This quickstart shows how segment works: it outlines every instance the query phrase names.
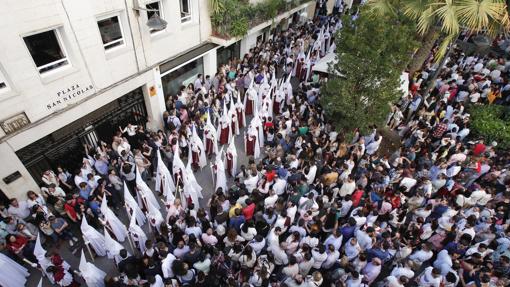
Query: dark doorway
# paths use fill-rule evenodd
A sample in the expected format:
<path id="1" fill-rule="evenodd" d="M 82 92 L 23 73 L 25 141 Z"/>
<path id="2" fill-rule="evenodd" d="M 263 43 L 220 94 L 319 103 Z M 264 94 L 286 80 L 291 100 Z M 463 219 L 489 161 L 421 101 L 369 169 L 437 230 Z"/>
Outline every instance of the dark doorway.
<path id="1" fill-rule="evenodd" d="M 222 47 L 218 48 L 217 53 L 217 62 L 218 66 L 220 66 L 228 63 L 228 61 L 233 59 L 235 58 L 240 59 L 240 53 L 241 41 L 236 41 L 238 42 L 234 43 L 227 47 Z M 211 77 L 213 76 L 212 74 Z"/>
<path id="2" fill-rule="evenodd" d="M 130 123 L 145 126 L 147 119 L 147 113 L 144 101 L 142 89 L 139 88 L 73 122 L 16 152 L 17 155 L 38 184 L 42 184 L 41 176 L 44 171 L 50 169 L 56 171 L 57 166 L 61 166 L 72 173 L 81 166 L 82 160 L 85 155 L 83 145 L 87 144 L 96 148 L 100 139 L 110 145 L 114 134 L 118 130 L 119 126 L 123 127 Z"/>

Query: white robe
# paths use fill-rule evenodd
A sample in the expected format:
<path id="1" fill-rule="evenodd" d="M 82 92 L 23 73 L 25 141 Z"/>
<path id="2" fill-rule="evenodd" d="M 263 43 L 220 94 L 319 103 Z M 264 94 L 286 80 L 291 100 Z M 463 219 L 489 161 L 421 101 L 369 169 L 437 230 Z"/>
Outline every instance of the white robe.
<path id="1" fill-rule="evenodd" d="M 136 220 L 135 219 L 137 211 L 133 212 L 136 213 L 131 218 L 130 224 L 128 229 L 132 240 L 137 242 L 139 246 L 139 248 L 142 254 L 145 250 L 145 242 L 147 241 L 147 237 L 145 233 L 141 228 L 141 227 L 136 224 Z"/>
<path id="2" fill-rule="evenodd" d="M 160 191 L 162 194 L 166 196 L 166 201 L 171 203 L 175 199 L 174 194 L 176 188 L 172 176 L 163 161 L 161 157 L 160 151 L 158 149 L 157 154 L 157 160 L 158 160 L 156 177 L 155 188 L 156 191 Z"/>
<path id="3" fill-rule="evenodd" d="M 85 281 L 88 287 L 105 287 L 104 280 L 105 276 L 106 278 L 106 273 L 91 263 L 86 261 L 86 258 L 82 249 L 81 256 L 79 266 L 79 271 L 81 272 L 81 276 Z"/>
<path id="4" fill-rule="evenodd" d="M 231 142 L 228 147 L 226 151 L 226 157 L 228 154 L 231 158 L 232 156 L 232 166 L 230 171 L 229 171 L 232 176 L 235 176 L 237 172 L 237 153 L 234 140 L 231 140 Z M 228 164 L 227 163 L 226 168 L 228 168 Z"/>
<path id="5" fill-rule="evenodd" d="M 377 141 L 373 141 L 369 144 L 366 147 L 365 153 L 369 155 L 371 155 L 375 153 L 379 148 L 380 145 L 382 141 L 382 138 L 381 135 Z"/>
<path id="6" fill-rule="evenodd" d="M 127 230 L 125 226 L 124 225 L 107 205 L 107 201 L 106 196 L 103 196 L 103 198 L 102 203 L 100 208 L 103 215 L 107 223 L 111 229 L 116 238 L 119 242 L 124 242 L 127 235 Z"/>
<path id="7" fill-rule="evenodd" d="M 257 188 L 257 184 L 259 179 L 257 174 L 256 176 L 251 176 L 248 178 L 244 180 L 244 183 L 249 193 L 250 193 L 255 189 Z"/>
<path id="8" fill-rule="evenodd" d="M 216 170 L 216 181 L 215 190 L 219 190 L 220 186 L 225 194 L 228 190 L 227 187 L 227 183 L 225 171 L 225 166 L 221 157 L 222 151 L 220 154 L 216 156 L 216 162 L 215 160 Z"/>
<path id="9" fill-rule="evenodd" d="M 53 264 L 50 261 L 46 256 L 46 250 L 42 248 L 42 246 L 40 240 L 40 235 L 38 232 L 38 234 L 33 252 L 35 257 L 37 258 L 38 262 L 41 267 L 42 271 L 53 285 L 54 283 L 53 276 L 48 276 L 50 275 L 46 272 L 46 268 Z"/>
<path id="10" fill-rule="evenodd" d="M 253 119 L 251 120 L 250 125 L 251 126 L 255 128 L 258 132 L 259 136 L 257 137 L 259 144 L 260 147 L 264 147 L 264 136 L 263 125 L 261 120 L 258 114 L 258 110 L 255 110 Z"/>
<path id="11" fill-rule="evenodd" d="M 192 151 L 197 151 L 199 154 L 199 165 L 201 169 L 207 165 L 206 153 L 205 152 L 205 147 L 202 141 L 198 135 L 196 131 L 196 129 L 194 125 L 193 125 L 192 129 L 191 148 Z"/>
<path id="12" fill-rule="evenodd" d="M 136 184 L 140 197 L 141 197 L 147 202 L 149 202 L 156 207 L 159 208 L 159 203 L 155 196 L 153 192 L 148 186 L 142 179 L 139 172 L 138 168 L 136 168 Z"/>
<path id="13" fill-rule="evenodd" d="M 310 167 L 308 174 L 305 175 L 305 176 L 307 180 L 307 184 L 312 184 L 315 178 L 317 170 L 317 166 L 315 165 L 314 165 Z"/>
<path id="14" fill-rule="evenodd" d="M 95 253 L 99 256 L 105 256 L 107 252 L 106 251 L 105 240 L 105 236 L 100 233 L 95 229 L 89 225 L 87 221 L 85 216 L 82 217 L 81 230 L 84 238 L 87 244 L 88 243 L 94 249 Z"/>
<path id="15" fill-rule="evenodd" d="M 207 145 L 206 139 L 210 139 L 211 140 L 213 145 L 212 150 L 213 148 L 212 152 L 216 154 L 218 153 L 218 147 L 217 143 L 218 139 L 218 134 L 215 127 L 214 126 L 211 122 L 210 119 L 210 114 L 208 114 L 207 120 L 206 124 L 204 128 L 204 134 L 203 143 L 204 149 Z"/>
<path id="16" fill-rule="evenodd" d="M 150 202 L 148 202 L 148 204 L 147 211 L 148 209 L 147 217 L 149 220 L 150 225 L 156 228 L 159 233 L 160 230 L 160 225 L 164 222 L 164 218 L 159 210 L 159 204 L 157 208 Z"/>
<path id="17" fill-rule="evenodd" d="M 0 286 L 10 287 L 25 286 L 27 279 L 26 279 L 29 275 L 28 270 L 4 254 L 0 253 Z"/>
<path id="18" fill-rule="evenodd" d="M 104 232 L 105 236 L 104 235 L 105 241 L 106 253 L 109 259 L 114 259 L 117 264 L 123 259 L 120 257 L 120 250 L 125 249 L 122 245 L 112 238 L 105 228 Z"/>
<path id="19" fill-rule="evenodd" d="M 126 184 L 124 182 L 124 199 L 125 203 L 126 211 L 130 216 L 136 216 L 136 219 L 138 223 L 138 225 L 142 226 L 145 222 L 146 219 L 143 213 L 138 204 L 129 191 Z"/>
<path id="20" fill-rule="evenodd" d="M 161 266 L 163 275 L 165 278 L 169 278 L 174 277 L 174 274 L 172 269 L 172 265 L 176 258 L 172 253 L 168 253 L 167 257 L 166 258 L 162 260 Z"/>

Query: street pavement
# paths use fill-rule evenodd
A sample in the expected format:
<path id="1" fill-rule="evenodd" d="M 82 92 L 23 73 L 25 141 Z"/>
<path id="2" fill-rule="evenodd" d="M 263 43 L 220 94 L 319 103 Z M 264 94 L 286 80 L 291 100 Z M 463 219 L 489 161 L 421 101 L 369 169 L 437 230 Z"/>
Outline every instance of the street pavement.
<path id="1" fill-rule="evenodd" d="M 58 253 L 70 264 L 73 269 L 78 270 L 80 259 L 81 250 L 83 249 L 88 262 L 91 262 L 110 276 L 119 275 L 113 259 L 108 259 L 106 256 L 102 257 L 96 257 L 94 262 L 91 261 L 90 255 L 83 245 L 82 240 L 79 241 L 80 246 L 71 248 L 77 252 L 73 252 L 66 241 L 58 250 Z M 202 170 L 195 172 L 196 179 L 203 189 L 202 191 L 204 198 L 200 200 L 200 207 L 206 207 L 207 203 L 214 191 L 212 175 L 210 167 L 214 160 L 214 156 Z M 248 165 L 248 160 L 244 148 L 244 129 L 242 129 L 239 136 L 235 136 L 235 140 L 238 157 L 238 161 L 237 165 L 239 170 L 241 165 Z M 26 286 L 30 287 L 35 286 L 39 283 L 42 274 L 40 270 L 29 267 L 30 274 Z M 126 212 L 123 208 L 118 212 L 118 216 L 127 227 L 130 223 Z M 147 222 L 142 228 L 150 239 L 152 236 L 149 231 Z M 127 240 L 122 245 L 133 255 L 133 251 Z M 166 216 L 166 207 L 160 202 L 160 209 L 164 217 Z M 52 286 L 47 278 L 43 278 L 43 286 Z M 147 182 L 152 189 L 154 186 L 154 181 Z M 232 178 L 227 177 L 229 186 L 232 182 Z M 139 250 L 135 250 L 134 254 L 140 254 Z M 85 284 L 80 278 L 79 282 L 85 286 Z M 225 151 L 228 145 L 225 145 L 223 149 Z M 183 160 L 186 165 L 187 160 Z M 247 118 L 247 124 L 250 122 Z M 78 279 L 79 276 L 74 277 Z"/>

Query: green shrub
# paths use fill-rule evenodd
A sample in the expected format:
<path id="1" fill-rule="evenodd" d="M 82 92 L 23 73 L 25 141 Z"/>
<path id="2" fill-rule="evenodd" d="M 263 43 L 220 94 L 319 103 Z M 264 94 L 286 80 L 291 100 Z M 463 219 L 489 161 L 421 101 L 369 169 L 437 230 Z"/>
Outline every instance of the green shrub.
<path id="1" fill-rule="evenodd" d="M 229 34 L 234 37 L 241 37 L 247 34 L 247 33 L 249 29 L 249 24 L 247 18 L 243 17 L 240 17 L 236 19 L 235 18 L 230 28 Z"/>
<path id="2" fill-rule="evenodd" d="M 283 12 L 288 8 L 292 8 L 306 2 L 311 1 L 312 0 L 293 0 L 287 8 L 286 0 L 265 0 L 255 5 L 251 5 L 248 1 L 238 0 L 210 0 L 209 5 L 212 11 L 211 16 L 211 22 L 213 29 L 219 36 L 242 37 L 246 35 L 251 25 L 255 25 L 275 18 L 278 14 Z"/>
<path id="3" fill-rule="evenodd" d="M 502 148 L 506 149 L 510 147 L 510 121 L 508 108 L 497 105 L 474 105 L 469 108 L 469 112 L 471 116 L 471 131 L 473 135 L 484 138 L 486 142 L 496 141 L 498 144 L 498 148 Z"/>

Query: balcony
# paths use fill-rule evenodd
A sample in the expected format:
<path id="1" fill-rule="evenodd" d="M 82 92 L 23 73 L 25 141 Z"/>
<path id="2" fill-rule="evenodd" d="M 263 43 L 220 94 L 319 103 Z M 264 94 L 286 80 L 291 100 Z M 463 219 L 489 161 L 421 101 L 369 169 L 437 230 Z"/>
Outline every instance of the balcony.
<path id="1" fill-rule="evenodd" d="M 310 5 L 314 5 L 315 1 L 311 0 L 216 0 L 210 0 L 212 30 L 211 41 L 222 46 L 228 46 L 246 35 L 259 31 L 290 16 L 294 13 L 308 7 Z M 216 6 L 211 3 L 216 3 Z"/>

